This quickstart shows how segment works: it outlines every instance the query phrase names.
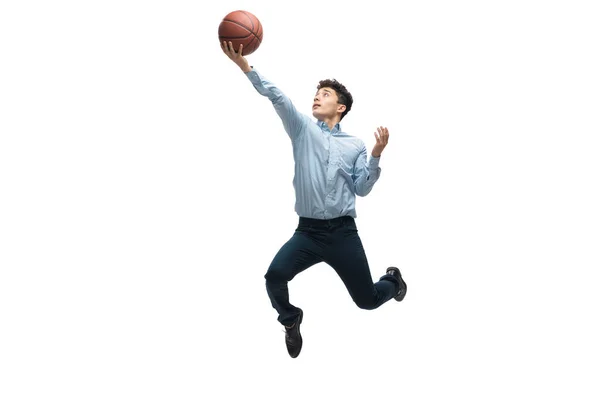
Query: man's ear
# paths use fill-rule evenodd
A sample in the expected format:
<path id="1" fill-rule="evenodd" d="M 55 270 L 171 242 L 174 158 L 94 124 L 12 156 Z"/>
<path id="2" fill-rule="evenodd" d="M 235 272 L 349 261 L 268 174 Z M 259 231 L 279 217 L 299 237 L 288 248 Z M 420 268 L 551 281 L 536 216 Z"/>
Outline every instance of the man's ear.
<path id="1" fill-rule="evenodd" d="M 343 113 L 346 109 L 346 105 L 342 104 L 338 104 L 337 111 L 341 113 Z"/>

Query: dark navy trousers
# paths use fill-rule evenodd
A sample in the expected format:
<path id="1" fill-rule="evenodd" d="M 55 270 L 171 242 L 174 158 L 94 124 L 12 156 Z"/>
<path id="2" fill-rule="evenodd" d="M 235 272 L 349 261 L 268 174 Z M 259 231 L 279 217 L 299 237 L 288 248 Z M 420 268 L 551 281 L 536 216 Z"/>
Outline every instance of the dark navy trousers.
<path id="1" fill-rule="evenodd" d="M 363 246 L 353 217 L 348 216 L 328 220 L 321 220 L 300 217 L 298 226 L 293 235 L 281 248 L 275 256 L 265 275 L 267 292 L 272 305 L 279 314 L 278 321 L 284 325 L 292 325 L 299 314 L 301 310 L 289 303 L 288 283 L 299 273 L 319 262 L 325 262 L 333 268 L 342 280 L 354 302 L 360 308 L 369 310 L 377 308 L 395 296 L 399 289 L 399 281 L 388 273 L 384 275 L 374 284 Z"/>

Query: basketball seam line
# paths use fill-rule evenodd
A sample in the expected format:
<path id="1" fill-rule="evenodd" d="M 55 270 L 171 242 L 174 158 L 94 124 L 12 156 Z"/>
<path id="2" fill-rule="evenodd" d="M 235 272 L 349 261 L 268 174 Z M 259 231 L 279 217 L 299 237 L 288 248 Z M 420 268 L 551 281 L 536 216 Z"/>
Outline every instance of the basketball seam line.
<path id="1" fill-rule="evenodd" d="M 247 45 L 248 47 L 249 49 L 251 45 L 257 37 L 255 36 L 254 36 Z M 256 49 L 252 50 L 252 53 L 254 50 Z"/>
<path id="2" fill-rule="evenodd" d="M 248 31 L 247 27 L 235 21 L 227 19 L 222 20 L 225 21 L 233 23 L 243 28 Z M 254 35 L 259 42 L 260 44 L 261 40 L 258 37 L 254 32 L 249 31 L 250 35 L 249 35 L 242 37 L 235 37 L 238 38 L 245 38 L 251 35 Z"/>
<path id="3" fill-rule="evenodd" d="M 251 31 L 253 32 L 254 30 L 254 25 L 252 19 L 248 13 L 242 10 L 239 11 L 242 12 L 245 16 L 246 14 L 246 16 L 251 23 L 252 29 Z"/>

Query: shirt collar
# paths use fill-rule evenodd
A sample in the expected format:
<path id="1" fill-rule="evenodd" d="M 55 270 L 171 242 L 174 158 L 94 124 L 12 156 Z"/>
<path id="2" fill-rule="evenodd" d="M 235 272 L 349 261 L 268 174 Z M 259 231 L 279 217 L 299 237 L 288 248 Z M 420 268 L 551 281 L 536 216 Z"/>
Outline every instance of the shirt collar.
<path id="1" fill-rule="evenodd" d="M 336 133 L 340 133 L 341 131 L 341 126 L 338 122 L 336 125 L 335 124 L 332 130 L 330 130 L 327 124 L 323 121 L 318 121 L 318 124 L 321 129 L 325 129 L 333 134 Z"/>

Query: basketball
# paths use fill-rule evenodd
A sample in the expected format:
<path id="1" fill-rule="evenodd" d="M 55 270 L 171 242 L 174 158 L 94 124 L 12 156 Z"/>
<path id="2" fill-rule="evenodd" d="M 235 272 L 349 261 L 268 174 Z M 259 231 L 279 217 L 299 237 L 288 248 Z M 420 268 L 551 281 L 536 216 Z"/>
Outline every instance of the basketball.
<path id="1" fill-rule="evenodd" d="M 263 33 L 262 25 L 256 16 L 247 11 L 239 10 L 228 13 L 219 24 L 218 32 L 220 43 L 231 41 L 234 49 L 237 52 L 241 43 L 243 45 L 242 54 L 244 56 L 251 54 L 259 47 L 262 41 Z"/>

